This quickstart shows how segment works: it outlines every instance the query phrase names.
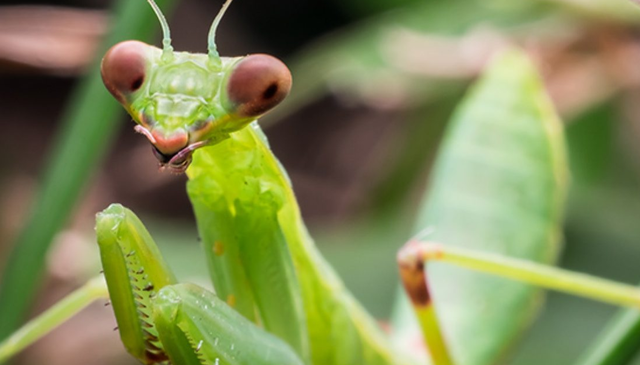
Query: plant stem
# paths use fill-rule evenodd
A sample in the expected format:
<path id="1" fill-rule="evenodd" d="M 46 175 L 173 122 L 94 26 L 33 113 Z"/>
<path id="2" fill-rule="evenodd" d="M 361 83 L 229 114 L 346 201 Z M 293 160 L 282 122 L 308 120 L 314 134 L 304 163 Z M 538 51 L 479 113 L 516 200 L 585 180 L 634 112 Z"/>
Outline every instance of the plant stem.
<path id="1" fill-rule="evenodd" d="M 0 363 L 2 363 L 42 337 L 96 300 L 109 297 L 106 284 L 102 275 L 93 279 L 40 315 L 29 322 L 0 344 Z"/>

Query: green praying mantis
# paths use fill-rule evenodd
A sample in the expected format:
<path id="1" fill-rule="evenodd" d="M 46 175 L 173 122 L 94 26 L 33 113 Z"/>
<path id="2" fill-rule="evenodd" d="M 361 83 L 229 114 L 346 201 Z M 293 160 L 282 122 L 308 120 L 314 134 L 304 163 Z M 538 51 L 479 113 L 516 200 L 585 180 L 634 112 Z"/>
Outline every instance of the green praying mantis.
<path id="1" fill-rule="evenodd" d="M 394 346 L 387 335 L 349 292 L 318 251 L 305 227 L 287 174 L 274 155 L 255 120 L 285 99 L 292 85 L 291 73 L 282 62 L 266 54 L 233 58 L 219 57 L 215 42 L 216 29 L 231 1 L 226 2 L 210 28 L 208 54 L 191 54 L 172 50 L 168 24 L 153 0 L 147 0 L 160 19 L 164 35 L 162 50 L 134 40 L 114 45 L 103 58 L 102 75 L 106 87 L 136 121 L 135 130 L 147 137 L 162 168 L 189 176 L 188 189 L 215 292 L 190 284 L 178 283 L 143 224 L 132 212 L 116 203 L 97 215 L 96 229 L 108 292 L 123 343 L 131 355 L 146 364 L 269 364 L 290 365 L 414 364 L 413 357 Z M 398 254 L 401 276 L 421 327 L 431 364 L 493 364 L 501 360 L 506 338 L 482 339 L 482 335 L 469 330 L 474 317 L 485 316 L 507 329 L 505 337 L 512 337 L 530 316 L 510 316 L 510 307 L 531 307 L 539 293 L 528 286 L 443 265 L 426 268 L 427 261 L 440 261 L 635 308 L 640 305 L 640 294 L 636 288 L 544 266 L 554 261 L 559 250 L 561 216 L 567 180 L 562 132 L 559 122 L 528 60 L 516 51 L 503 55 L 480 81 L 460 111 L 444 145 L 431 188 L 432 203 L 420 214 L 417 227 L 432 227 L 427 233 L 415 236 Z M 0 346 L 0 361 L 76 311 L 89 299 L 106 295 L 102 281 L 95 280 Z M 500 102 L 520 112 L 520 118 L 508 125 L 499 124 L 501 106 Z M 488 248 L 503 255 L 472 250 L 474 241 L 494 242 Z M 499 201 L 485 201 L 482 194 L 497 190 L 503 198 Z M 532 218 L 525 221 L 509 220 L 524 208 Z M 487 344 L 471 352 L 464 347 L 471 341 L 483 341 Z M 469 209 L 468 201 L 479 201 L 484 208 L 481 213 Z M 511 155 L 496 155 L 493 146 L 510 149 Z M 451 290 L 460 283 L 470 289 L 462 293 Z M 521 245 L 505 248 L 508 241 L 518 241 Z M 517 258 L 534 258 L 538 263 Z"/>

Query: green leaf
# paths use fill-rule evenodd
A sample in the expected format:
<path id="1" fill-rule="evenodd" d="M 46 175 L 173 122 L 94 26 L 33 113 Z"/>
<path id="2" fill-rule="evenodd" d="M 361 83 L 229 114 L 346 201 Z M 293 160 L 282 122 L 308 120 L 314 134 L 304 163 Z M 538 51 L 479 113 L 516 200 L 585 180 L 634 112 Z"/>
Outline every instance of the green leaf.
<path id="1" fill-rule="evenodd" d="M 638 353 L 638 345 L 640 337 L 640 312 L 634 309 L 621 309 L 607 325 L 605 329 L 597 337 L 592 346 L 588 347 L 585 353 L 576 363 L 578 365 L 619 365 L 628 364 Z"/>
<path id="2" fill-rule="evenodd" d="M 446 134 L 435 168 L 430 191 L 421 209 L 417 227 L 434 230 L 427 240 L 445 244 L 478 249 L 545 263 L 554 262 L 559 251 L 561 219 L 568 176 L 562 128 L 534 68 L 523 54 L 512 51 L 501 56 L 472 90 L 456 112 Z M 446 265 L 434 264 L 429 267 L 427 275 L 443 330 L 457 364 L 485 365 L 498 363 L 508 348 L 528 325 L 540 303 L 540 291 L 527 285 Z"/>

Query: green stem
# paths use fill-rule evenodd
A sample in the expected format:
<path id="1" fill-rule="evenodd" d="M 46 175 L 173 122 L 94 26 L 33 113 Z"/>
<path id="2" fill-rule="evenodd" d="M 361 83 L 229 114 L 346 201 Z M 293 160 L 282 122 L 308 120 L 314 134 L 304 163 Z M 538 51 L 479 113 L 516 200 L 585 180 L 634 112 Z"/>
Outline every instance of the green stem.
<path id="1" fill-rule="evenodd" d="M 104 277 L 100 276 L 89 281 L 83 286 L 28 323 L 5 340 L 0 345 L 0 364 L 19 352 L 42 337 L 96 300 L 109 297 Z"/>
<path id="2" fill-rule="evenodd" d="M 640 289 L 632 285 L 623 284 L 610 280 L 599 278 L 586 274 L 578 273 L 533 262 L 459 247 L 453 247 L 431 243 L 421 243 L 419 255 L 424 261 L 431 260 L 443 261 L 479 271 L 517 280 L 548 289 L 556 290 L 605 302 L 616 305 L 636 308 L 640 308 Z"/>

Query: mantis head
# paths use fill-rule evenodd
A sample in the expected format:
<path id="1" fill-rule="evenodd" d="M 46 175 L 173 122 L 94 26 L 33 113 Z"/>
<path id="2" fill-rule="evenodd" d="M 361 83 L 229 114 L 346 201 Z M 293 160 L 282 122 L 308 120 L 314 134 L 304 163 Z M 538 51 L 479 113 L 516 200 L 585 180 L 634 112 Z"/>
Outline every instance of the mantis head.
<path id="1" fill-rule="evenodd" d="M 166 20 L 153 0 L 148 0 L 161 22 L 164 35 L 163 50 L 138 41 L 124 41 L 113 46 L 103 58 L 101 68 L 102 78 L 108 90 L 125 108 L 137 123 L 135 130 L 147 137 L 153 146 L 154 153 L 162 166 L 177 172 L 184 172 L 190 163 L 193 151 L 200 147 L 217 143 L 227 138 L 229 134 L 244 127 L 280 103 L 289 93 L 292 81 L 290 71 L 280 60 L 265 54 L 257 54 L 233 58 L 219 57 L 215 43 L 215 31 L 231 0 L 227 0 L 213 22 L 209 35 L 209 54 L 196 54 L 172 51 L 169 29 Z"/>

